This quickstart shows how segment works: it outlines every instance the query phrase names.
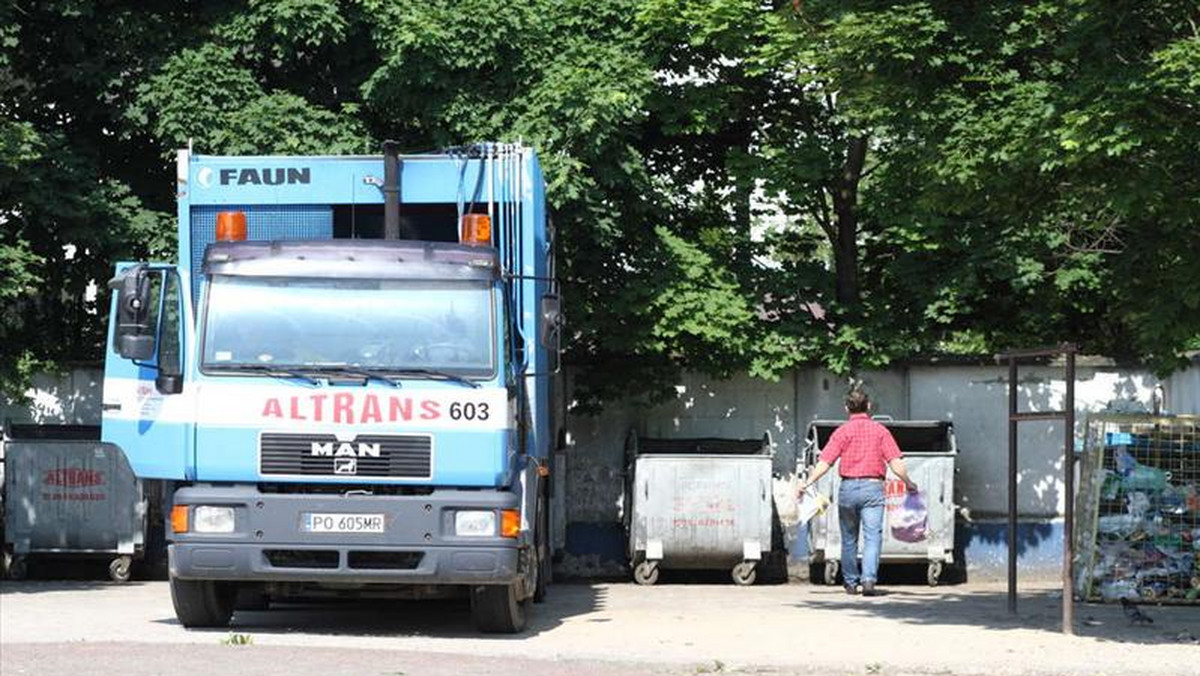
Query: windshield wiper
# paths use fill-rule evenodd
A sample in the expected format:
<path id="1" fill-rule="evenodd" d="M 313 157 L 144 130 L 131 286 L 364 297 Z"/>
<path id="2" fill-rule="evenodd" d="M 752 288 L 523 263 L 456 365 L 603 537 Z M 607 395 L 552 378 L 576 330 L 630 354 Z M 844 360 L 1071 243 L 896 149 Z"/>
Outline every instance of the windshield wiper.
<path id="1" fill-rule="evenodd" d="M 252 372 L 274 377 L 288 377 L 300 379 L 312 385 L 320 385 L 320 382 L 300 369 L 286 368 L 265 364 L 226 364 L 224 365 L 211 365 L 206 368 L 211 371 L 236 372 Z"/>
<path id="2" fill-rule="evenodd" d="M 422 376 L 436 380 L 450 381 L 476 389 L 481 388 L 480 384 L 476 382 L 455 374 L 438 370 L 422 368 L 415 368 L 411 369 L 387 369 L 386 374 L 396 376 Z"/>
<path id="3" fill-rule="evenodd" d="M 400 387 L 400 383 L 393 376 L 392 371 L 355 366 L 347 364 L 318 364 L 302 369 L 308 373 L 314 373 L 322 375 L 339 375 L 356 376 L 369 380 L 374 379 L 385 383 L 392 387 Z"/>

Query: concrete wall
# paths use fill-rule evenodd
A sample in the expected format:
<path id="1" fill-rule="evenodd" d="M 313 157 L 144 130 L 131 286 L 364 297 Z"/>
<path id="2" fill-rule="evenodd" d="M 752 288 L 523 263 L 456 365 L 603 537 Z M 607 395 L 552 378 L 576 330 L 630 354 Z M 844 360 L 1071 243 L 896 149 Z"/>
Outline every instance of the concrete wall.
<path id="1" fill-rule="evenodd" d="M 794 474 L 808 422 L 819 419 L 841 419 L 846 380 L 819 369 L 799 369 L 774 383 L 739 376 L 727 381 L 714 381 L 694 374 L 683 377 L 672 400 L 650 409 L 618 401 L 597 416 L 568 416 L 569 447 L 558 458 L 556 476 L 563 477 L 558 510 L 559 544 L 585 567 L 567 572 L 617 573 L 624 556 L 621 518 L 625 438 L 631 429 L 650 437 L 722 437 L 757 438 L 769 431 L 775 450 L 774 472 L 786 478 Z M 933 419 L 954 421 L 960 454 L 956 499 L 976 522 L 965 536 L 968 561 L 983 577 L 1002 571 L 1006 554 L 1007 456 L 1007 370 L 997 366 L 913 365 L 864 374 L 863 381 L 875 404 L 875 412 L 901 419 Z M 1021 466 L 1018 499 L 1022 520 L 1019 536 L 1023 565 L 1054 575 L 1061 549 L 1063 504 L 1062 459 L 1063 431 L 1059 422 L 1031 422 L 1020 425 Z M 102 374 L 97 368 L 81 368 L 63 376 L 39 376 L 29 407 L 0 400 L 0 422 L 55 424 L 99 424 Z M 1083 360 L 1077 371 L 1077 439 L 1087 411 L 1101 410 L 1112 401 L 1148 408 L 1158 379 L 1146 371 L 1122 369 Z M 1061 366 L 1022 367 L 1019 393 L 1021 410 L 1053 410 L 1061 408 L 1065 387 Z M 1164 380 L 1168 410 L 1178 413 L 1200 413 L 1200 366 L 1195 365 Z M 787 534 L 793 555 L 803 554 L 795 532 Z"/>
<path id="2" fill-rule="evenodd" d="M 570 416 L 571 447 L 568 452 L 572 496 L 568 514 L 571 521 L 615 520 L 619 504 L 619 479 L 626 435 L 632 430 L 649 437 L 758 437 L 769 431 L 776 449 L 775 471 L 782 474 L 793 473 L 808 423 L 816 419 L 843 419 L 844 379 L 817 369 L 800 370 L 775 383 L 742 377 L 716 382 L 692 374 L 682 379 L 671 402 L 645 409 L 618 401 L 598 416 Z M 1003 515 L 1007 510 L 1007 370 L 998 366 L 911 366 L 867 374 L 862 380 L 874 403 L 874 412 L 899 419 L 948 420 L 954 422 L 960 452 L 959 471 L 960 501 L 977 517 Z M 1019 429 L 1020 464 L 1019 505 L 1023 516 L 1037 518 L 1061 516 L 1064 504 L 1062 474 L 1064 432 L 1060 422 L 1026 422 Z M 1080 366 L 1077 370 L 1076 400 L 1077 432 L 1082 430 L 1085 412 L 1102 410 L 1115 399 L 1149 407 L 1157 379 L 1147 372 L 1119 370 L 1111 367 Z M 1020 411 L 1061 410 L 1066 389 L 1061 367 L 1054 366 L 1022 367 L 1019 388 Z M 1169 381 L 1174 400 L 1190 403 L 1175 412 L 1195 412 L 1200 395 L 1200 369 L 1193 368 Z"/>
<path id="3" fill-rule="evenodd" d="M 613 403 L 599 416 L 569 417 L 570 447 L 567 451 L 566 550 L 593 560 L 623 557 L 620 519 L 625 439 L 631 429 L 650 437 L 723 437 L 756 438 L 769 431 L 775 447 L 775 473 L 786 476 L 794 473 L 808 423 L 818 419 L 841 419 L 846 380 L 819 369 L 801 369 L 774 383 L 742 377 L 720 382 L 689 374 L 677 386 L 673 400 L 647 409 L 624 402 Z M 863 382 L 874 402 L 875 412 L 899 419 L 948 420 L 954 422 L 959 451 L 956 499 L 976 522 L 965 535 L 968 561 L 979 577 L 1001 573 L 1006 555 L 1007 471 L 1007 367 L 991 366 L 915 365 L 864 374 Z M 1023 567 L 1050 576 L 1057 574 L 1062 543 L 1064 429 L 1061 422 L 1024 422 L 1019 427 L 1020 463 L 1018 501 L 1022 524 L 1019 533 Z M 1081 360 L 1076 377 L 1076 439 L 1081 438 L 1086 413 L 1114 404 L 1123 408 L 1150 407 L 1157 378 L 1145 371 L 1114 368 L 1096 360 Z M 1023 411 L 1061 410 L 1065 393 L 1062 365 L 1022 366 L 1019 381 L 1019 409 Z M 1200 368 L 1195 366 L 1164 381 L 1169 406 L 1176 413 L 1200 413 Z"/>
<path id="4" fill-rule="evenodd" d="M 19 403 L 0 397 L 0 425 L 9 422 L 17 424 L 73 424 L 100 425 L 103 370 L 97 367 L 80 367 L 63 374 L 42 374 L 34 377 L 34 387 L 27 393 L 30 398 L 30 403 Z"/>
<path id="5" fill-rule="evenodd" d="M 1174 373 L 1165 380 L 1166 400 L 1167 410 L 1177 413 L 1194 412 L 1200 411 L 1200 365 L 1194 363 L 1191 368 Z"/>

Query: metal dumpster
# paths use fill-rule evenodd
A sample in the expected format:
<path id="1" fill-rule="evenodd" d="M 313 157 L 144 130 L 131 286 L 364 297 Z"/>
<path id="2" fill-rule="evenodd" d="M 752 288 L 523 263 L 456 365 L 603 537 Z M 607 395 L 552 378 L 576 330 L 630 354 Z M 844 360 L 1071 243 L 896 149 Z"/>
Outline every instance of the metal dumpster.
<path id="1" fill-rule="evenodd" d="M 122 452 L 115 446 L 100 441 L 41 440 L 12 440 L 5 442 L 5 469 L 4 552 L 9 578 L 20 579 L 26 575 L 28 557 L 42 555 L 113 557 L 108 570 L 113 580 L 123 583 L 129 579 L 132 560 L 143 552 L 146 528 L 146 503 L 141 487 Z"/>
<path id="2" fill-rule="evenodd" d="M 636 583 L 650 585 L 658 581 L 660 569 L 730 569 L 733 581 L 740 585 L 752 585 L 758 577 L 758 565 L 772 545 L 772 455 L 769 435 L 753 440 L 712 439 L 649 439 L 630 434 L 626 447 L 625 523 L 628 539 L 628 554 Z"/>
<path id="3" fill-rule="evenodd" d="M 929 511 L 925 540 L 913 543 L 894 538 L 889 524 L 892 512 L 903 502 L 906 492 L 903 482 L 891 475 L 885 482 L 886 505 L 880 565 L 891 563 L 927 563 L 927 583 L 932 586 L 937 585 L 945 567 L 954 563 L 955 515 L 954 492 L 957 450 L 952 423 L 944 421 L 900 421 L 876 419 L 888 428 L 902 451 L 909 474 L 917 484 Z M 819 580 L 835 585 L 841 564 L 841 534 L 837 509 L 831 508 L 808 524 L 809 546 L 814 581 Z M 809 425 L 803 457 L 806 466 L 812 467 L 832 434 L 844 421 L 818 420 Z M 816 483 L 816 489 L 836 504 L 841 480 L 836 466 Z"/>

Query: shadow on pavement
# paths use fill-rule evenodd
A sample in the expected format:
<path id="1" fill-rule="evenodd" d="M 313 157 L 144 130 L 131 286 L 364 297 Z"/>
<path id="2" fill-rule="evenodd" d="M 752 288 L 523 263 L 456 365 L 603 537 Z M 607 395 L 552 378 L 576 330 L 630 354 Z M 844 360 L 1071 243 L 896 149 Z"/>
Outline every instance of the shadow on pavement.
<path id="1" fill-rule="evenodd" d="M 1058 634 L 1061 628 L 1062 599 L 1048 592 L 1020 594 L 1017 615 L 1010 615 L 1007 610 L 1007 593 L 1002 590 L 981 590 L 887 586 L 881 588 L 883 595 L 873 598 L 849 596 L 839 587 L 823 587 L 803 602 L 790 605 L 801 610 L 816 609 L 844 613 L 848 619 L 858 616 L 874 616 L 906 624 L 929 625 L 959 625 L 998 630 L 1041 630 Z M 1200 614 L 1195 607 L 1171 606 L 1141 606 L 1142 611 L 1154 619 L 1154 624 L 1133 626 L 1125 616 L 1121 606 L 1077 603 L 1075 609 L 1076 635 L 1100 640 L 1141 645 L 1176 644 L 1195 644 L 1200 635 Z"/>
<path id="2" fill-rule="evenodd" d="M 299 632 L 329 636 L 375 636 L 445 638 L 467 638 L 497 640 L 522 640 L 560 626 L 565 619 L 603 609 L 607 600 L 607 590 L 601 587 L 579 584 L 556 584 L 550 587 L 546 602 L 528 606 L 528 623 L 524 632 L 512 635 L 486 634 L 476 631 L 471 621 L 469 601 L 465 598 L 411 601 L 366 599 L 274 604 L 267 611 L 235 611 L 230 628 L 193 631 L 225 636 L 231 632 L 252 631 L 256 634 L 283 634 Z M 174 617 L 155 620 L 159 624 L 179 625 Z"/>
<path id="3" fill-rule="evenodd" d="M 135 588 L 145 584 L 137 581 L 118 583 L 107 580 L 92 579 L 82 580 L 37 580 L 17 581 L 0 579 L 0 595 L 35 594 L 50 592 L 76 591 L 106 588 Z"/>

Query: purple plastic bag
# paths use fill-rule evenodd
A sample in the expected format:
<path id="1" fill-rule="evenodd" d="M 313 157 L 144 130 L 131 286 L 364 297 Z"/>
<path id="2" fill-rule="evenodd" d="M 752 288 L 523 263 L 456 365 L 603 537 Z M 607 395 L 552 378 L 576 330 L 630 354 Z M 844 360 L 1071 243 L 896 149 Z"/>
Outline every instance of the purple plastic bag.
<path id="1" fill-rule="evenodd" d="M 903 502 L 890 512 L 889 517 L 891 532 L 894 539 L 904 542 L 913 543 L 924 541 L 928 535 L 928 512 L 924 498 L 920 492 L 906 494 Z"/>

